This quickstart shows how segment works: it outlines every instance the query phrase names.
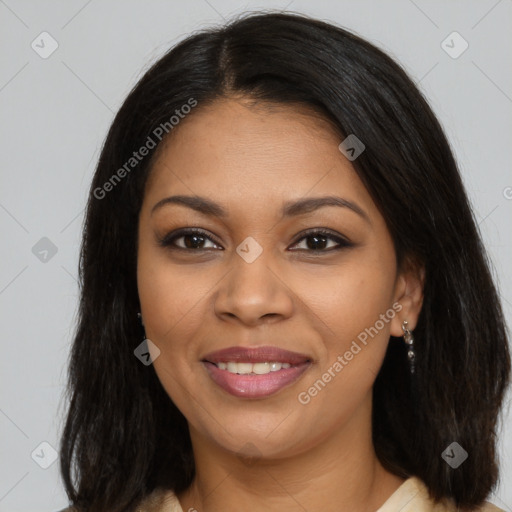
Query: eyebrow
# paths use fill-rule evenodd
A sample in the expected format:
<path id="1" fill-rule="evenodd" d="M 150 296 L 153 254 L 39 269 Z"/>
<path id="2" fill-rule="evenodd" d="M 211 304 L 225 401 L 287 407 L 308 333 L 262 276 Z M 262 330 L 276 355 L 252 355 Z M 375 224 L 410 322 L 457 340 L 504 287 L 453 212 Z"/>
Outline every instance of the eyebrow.
<path id="1" fill-rule="evenodd" d="M 363 209 L 353 202 L 343 198 L 335 196 L 326 196 L 324 197 L 317 197 L 285 202 L 281 212 L 282 218 L 290 217 L 310 213 L 320 208 L 331 206 L 341 207 L 350 209 L 371 224 L 368 214 Z M 198 196 L 174 195 L 163 199 L 157 202 L 153 207 L 151 211 L 151 215 L 159 209 L 167 205 L 174 204 L 185 206 L 205 215 L 218 217 L 223 219 L 227 217 L 228 213 L 222 206 L 207 198 Z"/>

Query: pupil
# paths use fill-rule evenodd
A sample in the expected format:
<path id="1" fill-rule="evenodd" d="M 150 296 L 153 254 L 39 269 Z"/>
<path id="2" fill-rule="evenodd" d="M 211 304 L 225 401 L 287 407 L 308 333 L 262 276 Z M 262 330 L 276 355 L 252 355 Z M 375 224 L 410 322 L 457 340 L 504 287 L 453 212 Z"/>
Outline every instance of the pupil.
<path id="1" fill-rule="evenodd" d="M 197 235 L 193 234 L 195 235 L 189 235 L 185 237 L 185 245 L 189 248 L 197 248 L 199 247 L 203 238 L 201 235 Z M 194 242 L 190 243 L 187 243 L 187 240 L 192 240 L 190 239 L 194 239 Z"/>
<path id="2" fill-rule="evenodd" d="M 325 248 L 326 237 L 324 235 L 314 236 L 312 235 L 308 237 L 309 241 L 313 240 L 315 242 L 307 244 L 309 249 L 316 250 Z M 186 248 L 197 248 L 201 246 L 201 242 L 204 241 L 204 237 L 201 235 L 188 235 L 184 237 L 185 241 Z"/>
<path id="3" fill-rule="evenodd" d="M 323 248 L 325 248 L 325 243 L 326 237 L 322 235 L 318 236 L 313 236 L 308 237 L 310 241 L 311 240 L 315 240 L 314 247 L 311 247 L 311 244 L 307 244 L 310 249 L 317 250 Z M 321 244 L 319 248 L 318 243 Z M 321 242 L 317 242 L 319 241 L 317 240 L 321 240 Z"/>

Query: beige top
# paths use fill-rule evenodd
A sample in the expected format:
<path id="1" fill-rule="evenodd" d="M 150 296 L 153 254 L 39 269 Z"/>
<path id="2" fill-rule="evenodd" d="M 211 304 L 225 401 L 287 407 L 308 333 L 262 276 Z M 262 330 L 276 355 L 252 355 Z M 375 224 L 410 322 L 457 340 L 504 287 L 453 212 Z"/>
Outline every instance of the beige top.
<path id="1" fill-rule="evenodd" d="M 429 497 L 427 488 L 422 481 L 415 477 L 411 477 L 404 482 L 386 501 L 376 512 L 456 512 L 457 508 L 452 502 L 446 501 L 437 505 L 432 502 Z M 136 512 L 184 512 L 176 496 L 170 491 L 156 491 L 141 504 Z M 478 510 L 478 512 L 504 512 L 503 510 L 486 501 Z M 193 508 L 186 512 L 194 512 Z"/>
<path id="2" fill-rule="evenodd" d="M 448 501 L 435 505 L 429 498 L 427 489 L 421 480 L 415 477 L 411 477 L 404 482 L 386 501 L 376 512 L 456 512 L 457 508 L 452 502 Z M 173 492 L 168 490 L 157 490 L 144 500 L 137 509 L 137 512 L 184 512 L 177 498 Z M 505 512 L 505 511 L 486 501 L 476 512 Z M 72 512 L 75 510 L 71 507 L 60 512 Z M 190 509 L 186 512 L 194 512 L 194 509 Z"/>

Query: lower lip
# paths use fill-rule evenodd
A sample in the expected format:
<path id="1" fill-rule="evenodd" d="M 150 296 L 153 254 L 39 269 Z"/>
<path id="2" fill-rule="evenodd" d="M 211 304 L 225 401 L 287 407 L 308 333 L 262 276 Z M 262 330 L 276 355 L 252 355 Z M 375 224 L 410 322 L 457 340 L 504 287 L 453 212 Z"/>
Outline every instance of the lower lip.
<path id="1" fill-rule="evenodd" d="M 247 375 L 235 374 L 228 371 L 219 369 L 215 364 L 208 362 L 203 362 L 212 380 L 223 389 L 234 396 L 244 398 L 263 398 L 274 394 L 297 380 L 307 369 L 310 365 L 309 362 L 288 368 L 262 375 Z"/>

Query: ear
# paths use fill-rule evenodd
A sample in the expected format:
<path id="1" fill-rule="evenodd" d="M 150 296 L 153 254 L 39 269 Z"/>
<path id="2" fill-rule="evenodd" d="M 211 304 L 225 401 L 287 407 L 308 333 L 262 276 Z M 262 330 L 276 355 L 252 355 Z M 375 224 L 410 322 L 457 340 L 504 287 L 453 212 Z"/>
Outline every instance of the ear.
<path id="1" fill-rule="evenodd" d="M 423 298 L 425 278 L 425 270 L 423 265 L 411 264 L 407 264 L 401 272 L 399 272 L 395 285 L 394 296 L 394 304 L 398 303 L 402 309 L 395 308 L 397 313 L 391 321 L 390 335 L 397 337 L 403 336 L 403 332 L 402 327 L 403 321 L 408 321 L 410 331 L 415 330 L 423 302 Z"/>

